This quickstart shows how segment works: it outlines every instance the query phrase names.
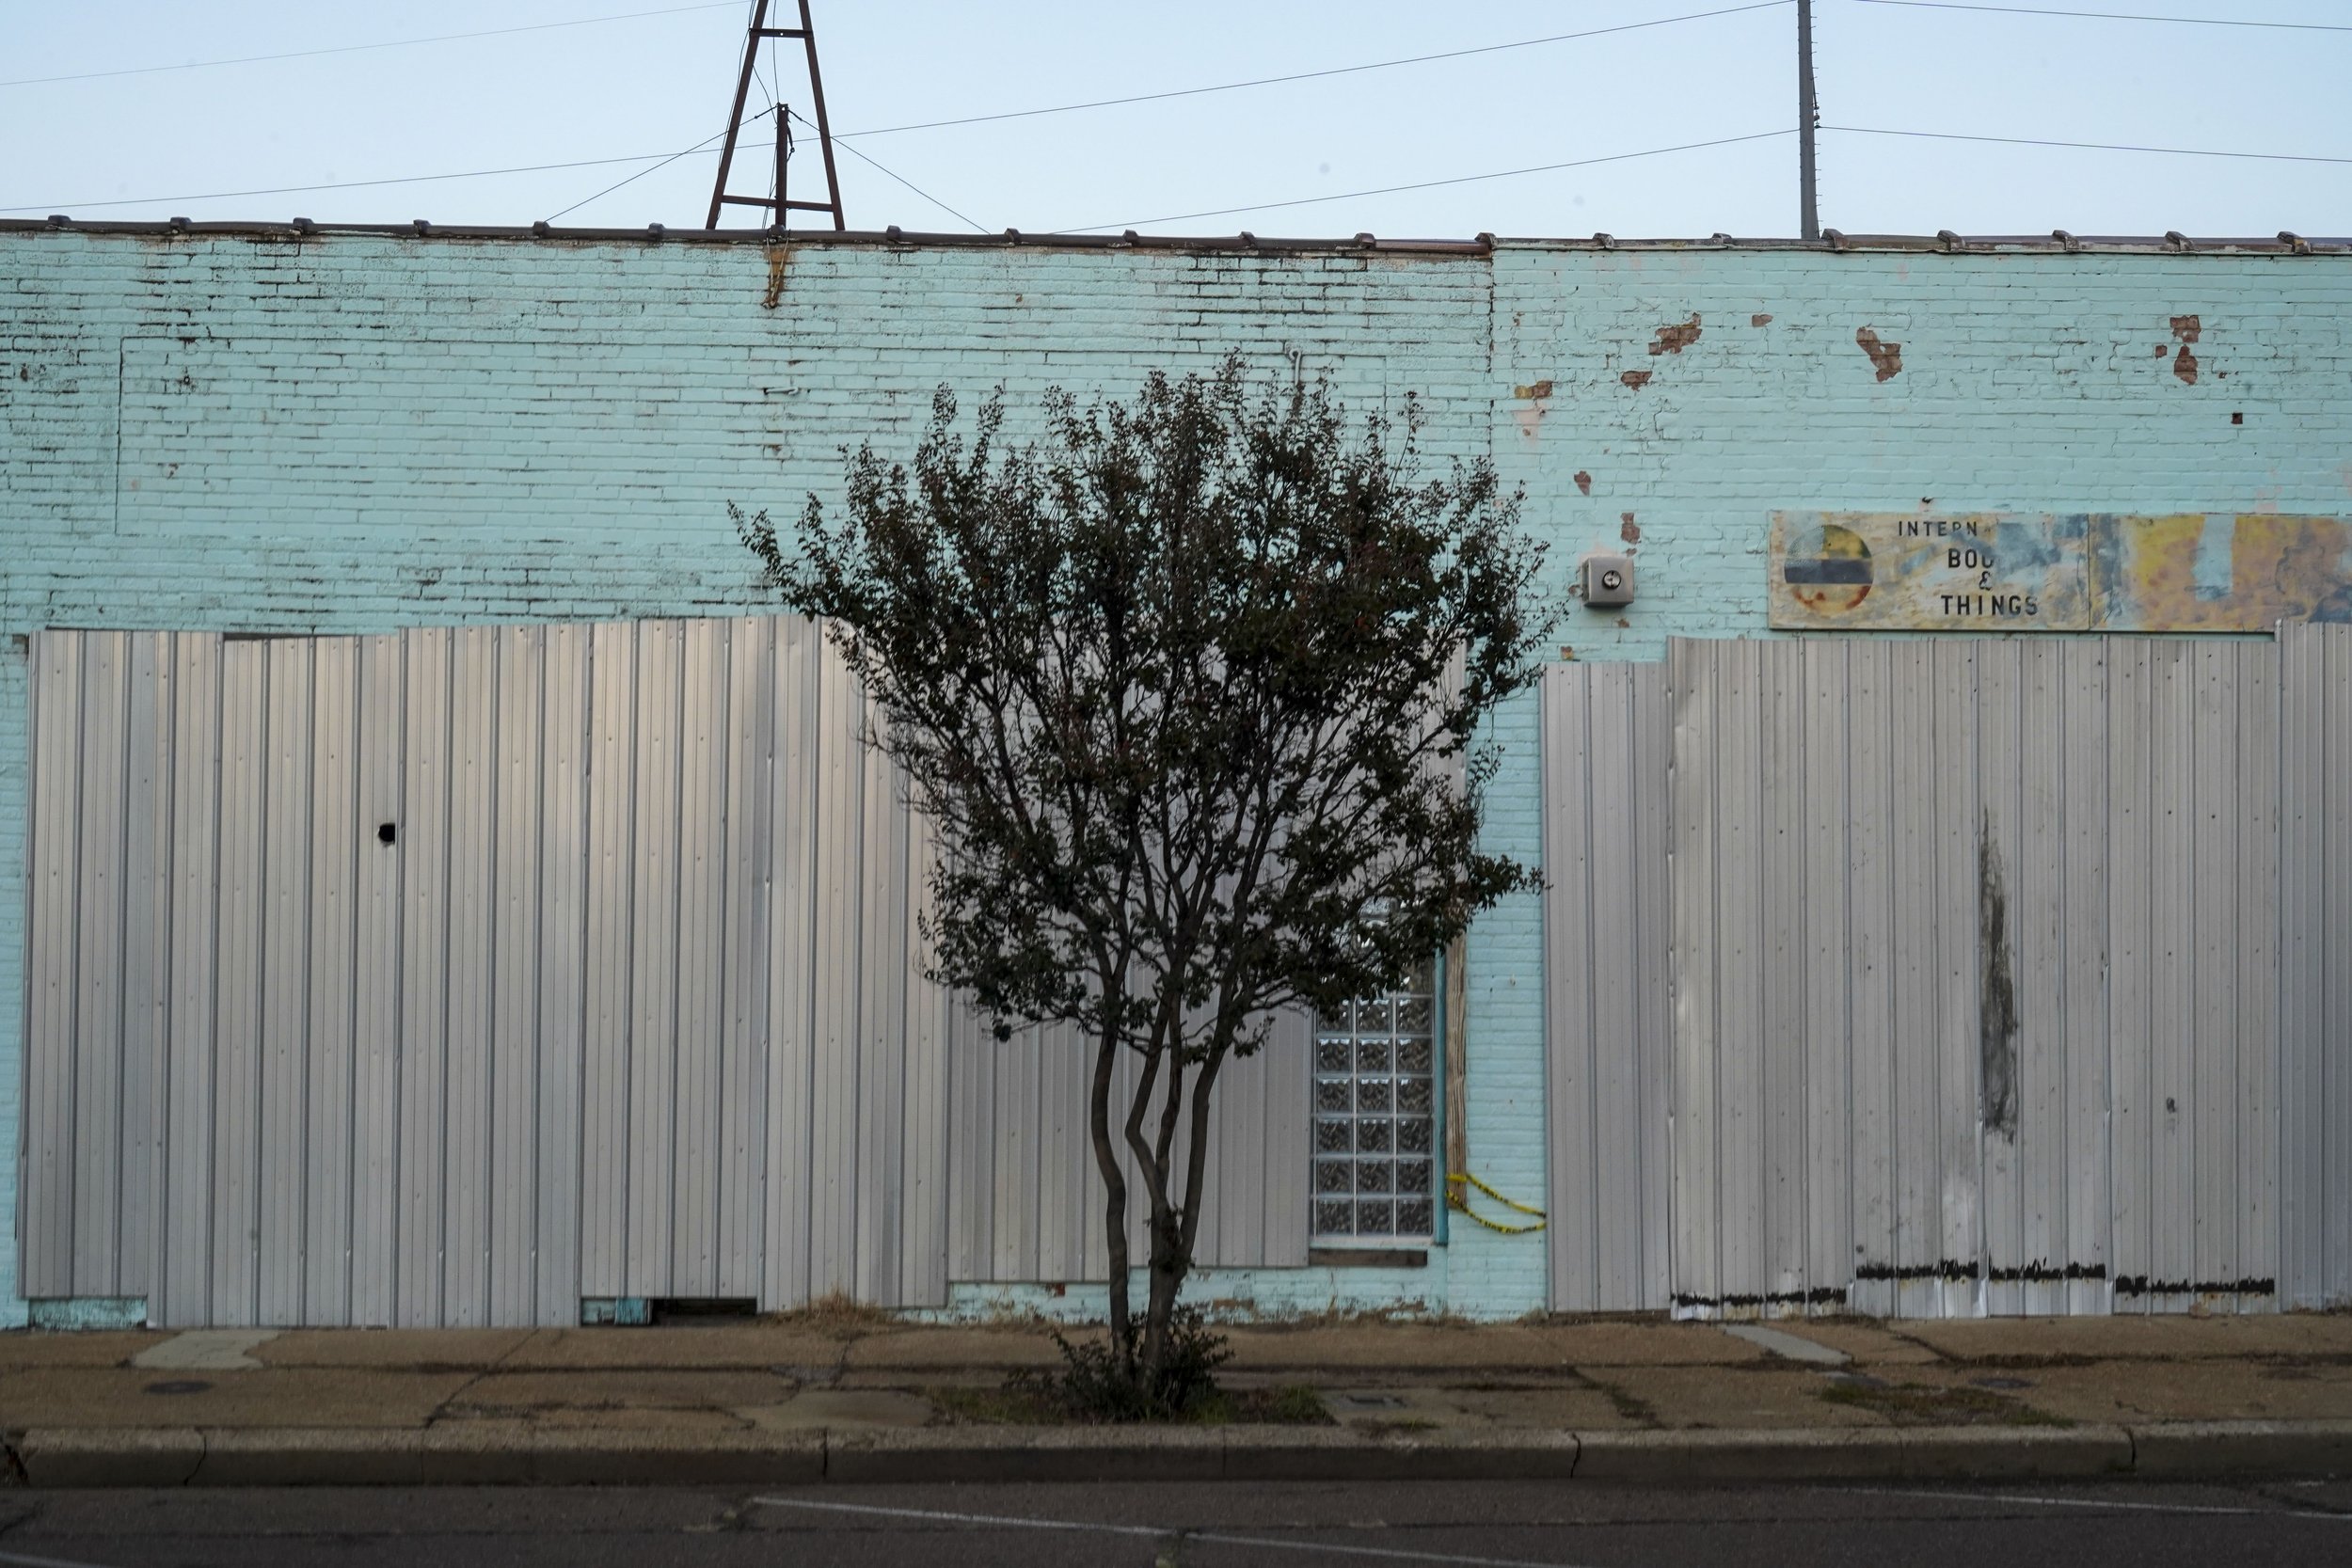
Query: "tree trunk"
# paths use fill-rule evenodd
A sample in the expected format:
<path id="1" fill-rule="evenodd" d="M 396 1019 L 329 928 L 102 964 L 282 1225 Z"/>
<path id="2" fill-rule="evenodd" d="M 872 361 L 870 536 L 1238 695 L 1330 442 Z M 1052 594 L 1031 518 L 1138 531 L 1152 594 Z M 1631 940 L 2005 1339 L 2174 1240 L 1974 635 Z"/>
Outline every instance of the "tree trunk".
<path id="1" fill-rule="evenodd" d="M 1165 1209 L 1154 1216 L 1152 1238 L 1148 1300 L 1141 1372 L 1145 1387 L 1157 1394 L 1167 1367 L 1172 1314 L 1190 1260 L 1183 1257 L 1179 1218 L 1172 1211 Z"/>
<path id="2" fill-rule="evenodd" d="M 1130 1381 L 1136 1373 L 1129 1287 L 1129 1257 L 1125 1227 L 1126 1188 L 1111 1131 L 1109 1096 L 1119 1044 L 1116 1030 L 1107 1029 L 1098 1043 L 1096 1064 L 1089 1086 L 1089 1132 L 1096 1163 L 1106 1188 L 1106 1244 L 1108 1256 L 1108 1307 L 1111 1348 Z"/>

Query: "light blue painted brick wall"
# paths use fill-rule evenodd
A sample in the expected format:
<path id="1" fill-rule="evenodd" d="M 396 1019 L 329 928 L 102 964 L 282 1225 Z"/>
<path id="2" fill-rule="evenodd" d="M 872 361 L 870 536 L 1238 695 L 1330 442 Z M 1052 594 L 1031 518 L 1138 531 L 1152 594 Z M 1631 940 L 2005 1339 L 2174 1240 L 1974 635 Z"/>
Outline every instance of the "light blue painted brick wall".
<path id="1" fill-rule="evenodd" d="M 1560 637 L 1581 658 L 1658 657 L 1668 636 L 1760 633 L 1766 515 L 1775 507 L 2352 511 L 2352 267 L 2342 258 L 1502 248 L 1491 258 L 809 247 L 774 275 L 761 247 L 324 237 L 309 242 L 15 231 L 0 246 L 0 634 L 48 625 L 354 631 L 414 624 L 700 613 L 753 602 L 751 575 L 722 512 L 728 499 L 794 510 L 806 489 L 832 489 L 843 442 L 906 446 L 942 380 L 964 392 L 1129 389 L 1147 367 L 1200 368 L 1233 347 L 1272 371 L 1295 355 L 1360 403 L 1422 400 L 1434 455 L 1491 453 L 1551 541 L 1561 579 L 1586 547 L 1618 548 L 1632 513 L 1642 598 L 1621 617 L 1578 610 Z M 1490 913 L 1471 940 L 1470 1132 L 1473 1167 L 1515 1196 L 1544 1191 L 1540 908 L 1531 898 Z M 1542 1240 L 1497 1237 L 1460 1223 L 1431 1270 L 1203 1278 L 1205 1293 L 1308 1309 L 1338 1300 L 1409 1299 L 1433 1308 L 1504 1316 L 1543 1305 Z M 0 648 L 0 1192 L 13 1219 L 23 1016 L 24 655 Z M 1489 842 L 1533 857 L 1540 784 L 1532 700 L 1500 714 Z M 2197 385 L 2171 374 L 2171 316 L 2201 316 Z M 1853 336 L 1862 325 L 1902 346 L 1902 372 L 1882 383 Z M 12 1224 L 0 1254 L 0 1323 L 19 1321 Z M 1650 353 L 1658 328 L 1698 317 L 1700 335 L 1677 353 Z"/>

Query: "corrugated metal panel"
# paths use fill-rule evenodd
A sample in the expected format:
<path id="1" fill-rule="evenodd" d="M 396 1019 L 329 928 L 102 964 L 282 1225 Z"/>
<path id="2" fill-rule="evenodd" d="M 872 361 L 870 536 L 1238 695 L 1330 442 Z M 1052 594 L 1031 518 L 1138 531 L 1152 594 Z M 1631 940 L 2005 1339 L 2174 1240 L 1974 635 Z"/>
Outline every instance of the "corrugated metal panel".
<path id="1" fill-rule="evenodd" d="M 2281 1293 L 2288 1306 L 2307 1308 L 2352 1302 L 2352 792 L 2344 782 L 2352 777 L 2352 626 L 2305 626 L 2281 629 L 2280 1019 L 2281 1048 L 2278 1082 Z"/>
<path id="2" fill-rule="evenodd" d="M 1566 664 L 1547 670 L 1542 689 L 1549 1158 L 1549 1302 L 1557 1310 L 1624 1310 L 1662 1307 L 1668 1303 L 1666 1085 L 1672 1039 L 1665 973 L 1667 891 L 1665 873 L 1667 673 L 1663 664 Z"/>
<path id="3" fill-rule="evenodd" d="M 805 621 L 754 620 L 426 630 L 363 639 L 236 640 L 173 634 L 47 633 L 37 639 L 25 1287 L 35 1296 L 147 1294 L 158 1323 L 565 1323 L 583 1295 L 748 1295 L 773 1308 L 837 1290 L 885 1305 L 945 1302 L 949 1280 L 1100 1277 L 1102 1207 L 1085 1133 L 1085 1053 L 1065 1030 L 997 1045 L 923 976 L 918 907 L 931 846 L 890 769 L 861 744 L 864 705 L 845 665 Z M 1308 1164 L 1304 1031 L 1291 1028 L 1266 1056 L 1228 1069 L 1216 1136 L 1234 1169 L 1213 1196 L 1200 1256 L 1206 1264 L 1304 1263 Z"/>
<path id="4" fill-rule="evenodd" d="M 2344 992 L 2352 929 L 2343 892 L 2352 677 L 2344 628 L 2288 628 L 2280 642 L 1677 643 L 1674 649 L 1675 1293 L 1703 1313 L 1846 1305 L 1905 1316 L 1989 1312 L 2264 1310 L 2346 1299 L 2340 1227 L 2352 1125 Z M 1558 1021 L 1572 964 L 1554 957 L 1554 1059 L 1567 1042 Z M 1547 800 L 1555 816 L 1577 793 L 1554 781 Z M 1555 877 L 1575 859 L 1548 848 Z"/>
<path id="5" fill-rule="evenodd" d="M 1102 1279 L 1107 1272 L 1105 1201 L 1088 1131 L 1087 1089 L 1093 1050 L 1069 1026 L 1019 1029 L 1005 1042 L 992 1039 L 984 1022 L 960 1006 L 943 1023 L 954 1044 L 949 1064 L 956 1086 L 947 1100 L 948 1257 L 956 1280 L 1066 1282 Z M 1263 1050 L 1222 1066 L 1213 1101 L 1208 1185 L 1195 1258 L 1200 1267 L 1300 1266 L 1307 1257 L 1311 1030 L 1303 1013 L 1278 1016 Z M 1146 1196 L 1133 1162 L 1123 1151 L 1131 1260 L 1139 1268 L 1147 1257 Z M 1114 1132 L 1135 1081 L 1129 1063 L 1120 1063 L 1111 1085 Z M 1176 1183 L 1180 1190 L 1188 1110 L 1179 1121 Z M 906 1213 L 930 1212 L 910 1202 Z"/>

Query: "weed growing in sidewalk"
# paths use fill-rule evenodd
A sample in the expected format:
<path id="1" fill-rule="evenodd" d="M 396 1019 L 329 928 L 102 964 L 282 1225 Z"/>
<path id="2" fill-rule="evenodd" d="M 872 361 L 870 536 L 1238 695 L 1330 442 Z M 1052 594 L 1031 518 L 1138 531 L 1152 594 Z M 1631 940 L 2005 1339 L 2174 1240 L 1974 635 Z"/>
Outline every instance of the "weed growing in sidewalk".
<path id="1" fill-rule="evenodd" d="M 1020 1370 L 996 1389 L 946 1388 L 931 1391 L 934 1401 L 960 1419 L 994 1424 L 1100 1424 L 1139 1422 L 1329 1424 L 1331 1418 L 1311 1387 L 1229 1390 L 1219 1387 L 1214 1373 L 1232 1355 L 1224 1336 L 1212 1332 L 1199 1308 L 1183 1306 L 1172 1314 L 1166 1354 L 1156 1384 L 1140 1385 L 1126 1375 L 1120 1346 L 1112 1340 L 1074 1342 L 1057 1330 L 1052 1336 L 1063 1358 L 1060 1368 Z"/>

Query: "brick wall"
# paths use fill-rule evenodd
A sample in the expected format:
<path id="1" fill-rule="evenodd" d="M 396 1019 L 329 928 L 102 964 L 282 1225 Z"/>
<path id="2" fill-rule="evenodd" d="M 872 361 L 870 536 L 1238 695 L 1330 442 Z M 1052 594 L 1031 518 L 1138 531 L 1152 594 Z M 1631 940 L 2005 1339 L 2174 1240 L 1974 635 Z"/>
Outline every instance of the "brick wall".
<path id="1" fill-rule="evenodd" d="M 727 499 L 793 511 L 808 488 L 832 489 L 842 443 L 908 445 L 941 381 L 963 392 L 1130 389 L 1147 368 L 1196 369 L 1236 348 L 1270 370 L 1327 370 L 1354 401 L 1422 400 L 1434 455 L 1492 453 L 1567 571 L 1582 549 L 1634 542 L 1642 596 L 1623 616 L 1576 610 L 1560 639 L 1581 657 L 1658 657 L 1666 637 L 1761 631 L 1765 517 L 1772 508 L 2352 511 L 2352 268 L 2340 257 L 1502 248 L 1493 257 L 811 246 L 780 258 L 760 246 L 323 236 L 309 240 L 7 230 L 0 248 L 0 635 L 53 625 L 344 632 L 416 624 L 691 614 L 754 602 L 750 571 L 723 512 Z M 1490 914 L 1470 947 L 1472 1167 L 1514 1196 L 1544 1191 L 1540 911 L 1532 897 Z M 23 647 L 0 642 L 0 1148 L 20 1148 L 25 689 Z M 1436 1307 L 1502 1316 L 1543 1304 L 1542 1242 L 1455 1226 Z M 1539 785 L 1532 699 L 1500 715 L 1491 841 L 1532 858 Z M 2194 385 L 2174 374 L 2174 315 L 2201 318 Z M 19 1321 L 12 1230 L 0 1251 L 0 1323 Z M 1900 345 L 1901 371 L 1883 380 L 1856 332 Z M 0 1196 L 14 1215 L 15 1158 L 0 1165 Z"/>

